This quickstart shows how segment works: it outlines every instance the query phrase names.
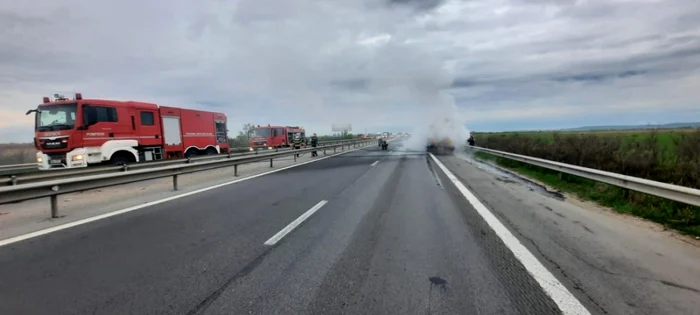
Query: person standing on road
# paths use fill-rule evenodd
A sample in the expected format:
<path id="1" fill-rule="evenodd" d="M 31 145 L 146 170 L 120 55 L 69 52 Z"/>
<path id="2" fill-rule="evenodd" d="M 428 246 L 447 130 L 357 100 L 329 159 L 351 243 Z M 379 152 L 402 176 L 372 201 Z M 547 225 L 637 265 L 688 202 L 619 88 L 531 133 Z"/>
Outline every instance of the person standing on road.
<path id="1" fill-rule="evenodd" d="M 301 147 L 301 145 L 302 141 L 300 133 L 296 133 L 293 140 L 293 145 L 295 150 L 299 150 Z M 296 156 L 299 157 L 299 153 L 297 153 Z"/>
<path id="2" fill-rule="evenodd" d="M 316 133 L 313 133 L 312 137 L 311 138 L 311 146 L 315 148 L 318 144 L 318 139 Z M 312 156 L 318 156 L 317 151 L 313 150 L 315 151 L 312 151 Z"/>
<path id="3" fill-rule="evenodd" d="M 474 135 L 470 135 L 469 139 L 468 137 L 468 142 L 470 146 L 474 146 L 475 144 L 475 140 L 473 136 Z"/>

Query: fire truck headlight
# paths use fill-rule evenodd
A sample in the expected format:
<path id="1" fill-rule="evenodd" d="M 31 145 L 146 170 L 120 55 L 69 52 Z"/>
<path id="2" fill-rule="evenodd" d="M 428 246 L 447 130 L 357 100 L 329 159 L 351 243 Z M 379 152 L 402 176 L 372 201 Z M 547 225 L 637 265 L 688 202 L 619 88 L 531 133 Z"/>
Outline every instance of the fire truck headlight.
<path id="1" fill-rule="evenodd" d="M 249 151 L 253 152 L 251 151 L 255 150 L 251 147 L 249 149 Z"/>
<path id="2" fill-rule="evenodd" d="M 37 157 L 37 163 L 42 163 L 43 161 L 44 160 L 40 157 Z"/>
<path id="3" fill-rule="evenodd" d="M 267 148 L 271 150 L 274 148 L 271 146 L 269 147 Z"/>
<path id="4" fill-rule="evenodd" d="M 76 155 L 72 157 L 72 161 L 79 161 L 83 160 L 83 155 Z"/>

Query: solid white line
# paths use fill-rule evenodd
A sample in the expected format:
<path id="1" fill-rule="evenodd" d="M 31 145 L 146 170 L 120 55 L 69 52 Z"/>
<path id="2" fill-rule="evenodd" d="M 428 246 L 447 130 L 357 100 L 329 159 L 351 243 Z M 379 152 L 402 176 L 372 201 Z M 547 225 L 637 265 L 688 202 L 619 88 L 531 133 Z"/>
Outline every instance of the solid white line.
<path id="1" fill-rule="evenodd" d="M 551 274 L 523 244 L 482 204 L 473 193 L 466 188 L 432 153 L 428 153 L 431 157 L 440 168 L 501 239 L 539 284 L 550 298 L 556 303 L 563 314 L 590 315 L 587 309 Z"/>
<path id="2" fill-rule="evenodd" d="M 214 189 L 244 181 L 281 171 L 306 164 L 316 162 L 336 156 L 349 153 L 361 149 L 361 148 L 350 150 L 325 157 L 300 163 L 277 169 L 235 180 L 223 183 L 193 191 L 153 201 L 127 208 L 71 222 L 61 225 L 33 232 L 0 240 L 0 247 L 28 239 L 66 229 L 114 216 L 145 208 L 154 205 L 178 199 Z"/>
<path id="3" fill-rule="evenodd" d="M 370 165 L 372 166 L 370 167 L 373 167 L 377 165 L 379 161 L 378 159 L 377 161 L 376 161 Z"/>
<path id="4" fill-rule="evenodd" d="M 278 242 L 285 236 L 293 230 L 327 203 L 329 201 L 322 200 L 314 206 L 284 228 L 265 242 L 264 245 L 270 246 L 274 245 Z"/>

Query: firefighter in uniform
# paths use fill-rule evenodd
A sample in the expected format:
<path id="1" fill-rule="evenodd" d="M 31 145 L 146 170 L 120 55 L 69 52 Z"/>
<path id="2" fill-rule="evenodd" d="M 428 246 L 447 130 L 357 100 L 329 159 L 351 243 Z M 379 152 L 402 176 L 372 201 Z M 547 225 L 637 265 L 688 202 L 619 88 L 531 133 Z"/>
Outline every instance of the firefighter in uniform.
<path id="1" fill-rule="evenodd" d="M 298 133 L 296 133 L 293 140 L 294 149 L 297 150 L 299 150 L 301 147 L 302 140 L 300 134 Z M 299 155 L 297 152 L 296 156 L 299 157 Z"/>
<path id="2" fill-rule="evenodd" d="M 468 142 L 470 146 L 474 146 L 475 144 L 475 140 L 473 135 L 470 135 L 469 140 L 468 138 Z"/>
<path id="3" fill-rule="evenodd" d="M 316 133 L 313 133 L 312 137 L 311 138 L 311 146 L 315 148 L 318 144 L 318 139 Z M 312 156 L 318 156 L 318 155 L 317 151 L 312 151 Z"/>

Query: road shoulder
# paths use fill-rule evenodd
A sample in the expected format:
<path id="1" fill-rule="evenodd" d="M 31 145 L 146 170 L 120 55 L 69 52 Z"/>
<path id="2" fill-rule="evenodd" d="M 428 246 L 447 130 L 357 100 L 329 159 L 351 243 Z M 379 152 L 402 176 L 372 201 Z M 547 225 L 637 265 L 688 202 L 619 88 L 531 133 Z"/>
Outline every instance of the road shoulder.
<path id="1" fill-rule="evenodd" d="M 700 306 L 700 295 L 696 287 L 700 280 L 700 267 L 696 263 L 700 257 L 700 252 L 693 246 L 676 240 L 659 233 L 599 211 L 594 211 L 560 198 L 555 195 L 479 164 L 456 156 L 439 158 L 489 209 L 493 211 L 534 254 L 581 300 L 595 306 L 599 311 L 612 314 L 633 313 L 644 311 L 661 314 L 682 313 L 691 313 Z"/>

